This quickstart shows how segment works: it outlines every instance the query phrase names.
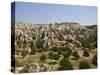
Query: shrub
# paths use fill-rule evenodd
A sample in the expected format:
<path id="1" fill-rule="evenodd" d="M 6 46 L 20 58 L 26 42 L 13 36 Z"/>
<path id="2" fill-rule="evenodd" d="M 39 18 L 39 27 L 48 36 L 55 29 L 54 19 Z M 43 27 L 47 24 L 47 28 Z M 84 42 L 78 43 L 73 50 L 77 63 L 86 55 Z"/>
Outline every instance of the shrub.
<path id="1" fill-rule="evenodd" d="M 41 48 L 42 46 L 41 47 L 42 44 L 39 38 L 36 42 L 36 44 L 37 48 Z"/>
<path id="2" fill-rule="evenodd" d="M 61 50 L 58 50 L 58 53 L 59 55 L 63 53 L 62 52 Z"/>
<path id="3" fill-rule="evenodd" d="M 71 49 L 67 47 L 62 47 L 61 50 L 64 51 L 69 51 L 70 53 Z"/>
<path id="4" fill-rule="evenodd" d="M 37 52 L 43 52 L 45 50 L 41 49 L 37 49 Z"/>
<path id="5" fill-rule="evenodd" d="M 84 51 L 83 54 L 83 56 L 88 57 L 89 57 L 89 55 L 88 51 Z"/>
<path id="6" fill-rule="evenodd" d="M 58 48 L 56 47 L 52 47 L 51 49 L 52 51 L 57 52 L 58 50 Z"/>
<path id="7" fill-rule="evenodd" d="M 68 58 L 72 53 L 72 50 L 71 49 L 67 49 L 66 53 L 65 51 L 64 54 L 64 58 Z"/>
<path id="8" fill-rule="evenodd" d="M 69 60 L 69 59 L 64 58 L 64 60 L 63 58 L 60 62 L 60 67 L 57 69 L 62 70 L 72 70 L 73 69 L 72 65 Z"/>
<path id="9" fill-rule="evenodd" d="M 37 50 L 38 49 L 33 49 L 35 50 L 32 50 L 31 54 L 34 55 L 36 54 Z"/>
<path id="10" fill-rule="evenodd" d="M 24 58 L 27 54 L 25 51 L 22 51 L 21 53 Z"/>
<path id="11" fill-rule="evenodd" d="M 58 60 L 60 57 L 61 56 L 57 53 L 51 52 L 48 54 L 50 59 L 53 59 Z"/>
<path id="12" fill-rule="evenodd" d="M 97 42 L 98 41 L 94 42 L 93 47 L 96 48 L 97 48 Z"/>
<path id="13" fill-rule="evenodd" d="M 72 55 L 76 58 L 74 59 L 79 59 L 80 57 L 77 51 L 74 51 Z"/>
<path id="14" fill-rule="evenodd" d="M 82 43 L 83 47 L 85 48 L 92 49 L 97 48 L 97 42 L 93 42 L 97 40 L 90 40 L 92 39 L 85 41 L 87 42 Z"/>
<path id="15" fill-rule="evenodd" d="M 47 57 L 45 56 L 47 55 L 41 55 L 40 60 L 41 61 L 45 61 Z"/>
<path id="16" fill-rule="evenodd" d="M 88 40 L 84 42 L 83 41 L 82 46 L 86 48 L 90 48 L 91 47 L 90 43 L 91 44 L 89 40 Z"/>
<path id="17" fill-rule="evenodd" d="M 85 61 L 81 61 L 79 65 L 79 68 L 82 69 L 87 69 L 91 68 L 88 62 Z"/>
<path id="18" fill-rule="evenodd" d="M 97 67 L 97 55 L 94 55 L 92 62 L 92 64 L 96 65 Z"/>

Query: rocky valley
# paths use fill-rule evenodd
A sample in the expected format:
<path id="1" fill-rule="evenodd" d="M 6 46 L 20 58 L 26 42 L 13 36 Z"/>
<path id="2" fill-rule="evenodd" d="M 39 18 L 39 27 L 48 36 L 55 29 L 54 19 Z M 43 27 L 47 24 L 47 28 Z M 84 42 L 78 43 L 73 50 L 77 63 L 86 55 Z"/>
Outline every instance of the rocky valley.
<path id="1" fill-rule="evenodd" d="M 16 69 L 12 71 L 15 71 L 16 73 L 33 72 L 41 72 L 65 70 L 71 70 L 95 68 L 97 67 L 97 25 L 82 25 L 78 23 L 74 22 L 63 22 L 59 23 L 41 24 L 29 24 L 19 23 L 15 22 L 17 23 L 12 23 L 11 31 L 12 47 L 12 69 Z M 13 65 L 15 61 L 15 66 L 13 66 Z"/>

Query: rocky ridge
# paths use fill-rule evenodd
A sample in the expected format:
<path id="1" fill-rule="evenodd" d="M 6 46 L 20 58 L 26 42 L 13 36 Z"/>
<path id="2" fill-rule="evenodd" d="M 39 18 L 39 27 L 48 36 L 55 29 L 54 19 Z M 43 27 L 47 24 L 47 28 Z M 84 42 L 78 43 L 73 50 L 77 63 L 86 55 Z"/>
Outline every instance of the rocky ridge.
<path id="1" fill-rule="evenodd" d="M 47 44 L 49 48 L 50 47 L 54 45 L 59 46 L 57 45 L 61 46 L 62 44 L 67 45 L 69 45 L 75 47 L 79 47 L 81 46 L 83 41 L 87 41 L 89 39 L 94 40 L 97 34 L 96 35 L 97 28 L 95 24 L 93 29 L 88 27 L 92 27 L 92 25 L 90 26 L 82 26 L 78 23 L 72 22 L 61 22 L 63 23 L 48 24 L 29 24 L 19 23 L 15 23 L 15 31 L 16 39 L 15 37 L 16 43 L 19 41 L 23 41 L 21 40 L 26 41 L 24 40 L 29 41 L 35 40 L 32 38 L 36 36 L 36 35 L 40 37 L 38 38 L 42 41 L 40 42 L 43 42 L 46 48 Z M 21 36 L 21 39 L 20 37 L 18 36 Z M 19 37 L 19 40 L 18 38 Z"/>

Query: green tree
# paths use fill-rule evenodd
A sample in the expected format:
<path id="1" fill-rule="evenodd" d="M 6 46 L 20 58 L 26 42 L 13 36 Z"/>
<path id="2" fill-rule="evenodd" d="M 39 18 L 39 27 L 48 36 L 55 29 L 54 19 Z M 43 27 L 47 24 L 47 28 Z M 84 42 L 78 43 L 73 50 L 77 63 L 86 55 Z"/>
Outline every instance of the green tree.
<path id="1" fill-rule="evenodd" d="M 57 52 L 58 50 L 58 48 L 56 47 L 52 47 L 51 49 L 52 51 Z"/>
<path id="2" fill-rule="evenodd" d="M 89 57 L 89 52 L 88 51 L 84 51 L 83 54 L 83 56 L 88 57 Z"/>
<path id="3" fill-rule="evenodd" d="M 97 55 L 94 55 L 92 62 L 93 64 L 97 66 Z"/>
<path id="4" fill-rule="evenodd" d="M 80 58 L 79 53 L 78 55 L 78 51 L 74 51 L 72 55 L 74 56 L 76 60 Z"/>
<path id="5" fill-rule="evenodd" d="M 57 53 L 50 52 L 49 54 L 49 58 L 52 59 L 58 60 L 60 57 L 61 56 Z"/>
<path id="6" fill-rule="evenodd" d="M 58 70 L 72 70 L 73 69 L 72 65 L 69 60 L 67 57 L 67 59 L 65 58 L 61 60 L 59 64 L 60 64 L 60 68 L 59 66 Z"/>
<path id="7" fill-rule="evenodd" d="M 79 68 L 82 69 L 87 69 L 91 68 L 88 62 L 85 61 L 81 61 L 79 65 Z"/>
<path id="8" fill-rule="evenodd" d="M 72 53 L 72 50 L 70 48 L 66 48 L 66 50 L 63 55 L 64 55 L 64 58 L 68 58 Z"/>
<path id="9" fill-rule="evenodd" d="M 41 55 L 40 60 L 41 61 L 45 61 L 47 57 L 45 56 L 47 55 Z"/>

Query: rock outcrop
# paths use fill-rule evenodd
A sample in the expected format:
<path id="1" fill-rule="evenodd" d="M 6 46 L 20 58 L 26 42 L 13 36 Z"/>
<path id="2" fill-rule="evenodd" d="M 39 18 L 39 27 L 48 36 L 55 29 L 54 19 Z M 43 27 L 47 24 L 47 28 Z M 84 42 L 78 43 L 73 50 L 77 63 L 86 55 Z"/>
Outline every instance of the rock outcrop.
<path id="1" fill-rule="evenodd" d="M 82 26 L 78 23 L 72 22 L 61 22 L 63 23 L 47 24 L 27 24 L 19 23 L 15 23 L 15 36 L 16 44 L 23 43 L 27 43 L 29 41 L 34 41 L 34 45 L 36 40 L 37 41 L 39 41 L 40 45 L 40 47 L 45 48 L 50 48 L 55 45 L 57 46 L 61 46 L 61 44 L 67 45 L 68 44 L 69 46 L 69 43 L 75 47 L 81 47 L 82 43 L 82 41 L 87 41 L 89 39 L 94 39 L 94 38 L 96 35 L 96 29 L 97 31 L 96 25 L 91 27 L 92 26 Z M 94 27 L 94 29 L 91 28 Z M 37 39 L 38 37 L 38 40 Z"/>

